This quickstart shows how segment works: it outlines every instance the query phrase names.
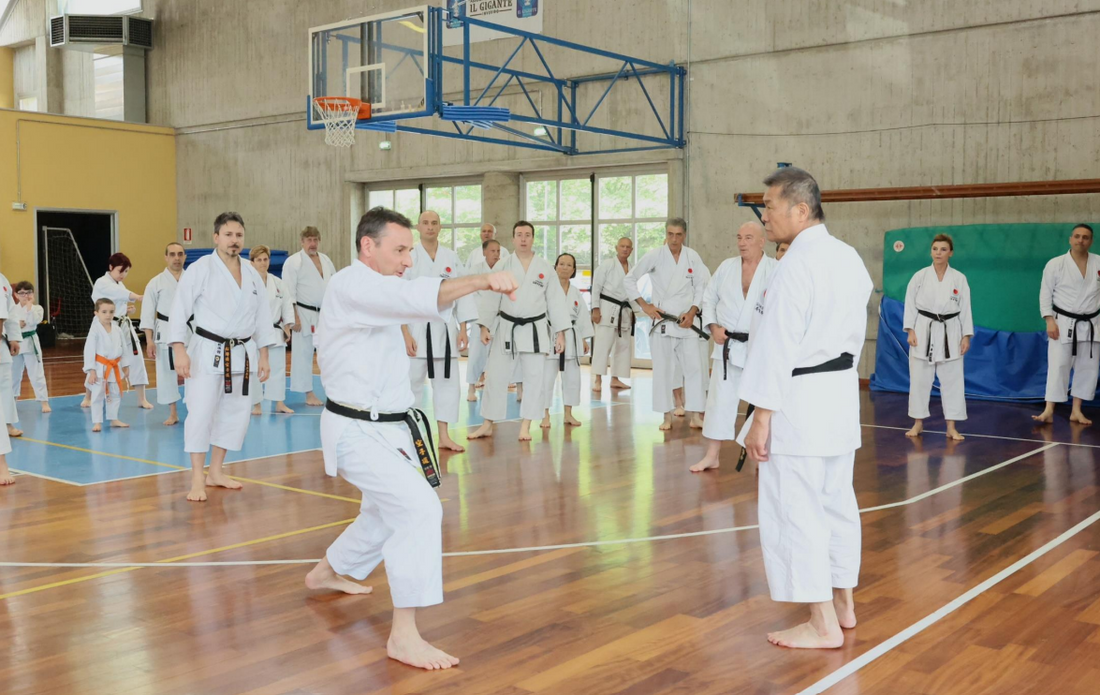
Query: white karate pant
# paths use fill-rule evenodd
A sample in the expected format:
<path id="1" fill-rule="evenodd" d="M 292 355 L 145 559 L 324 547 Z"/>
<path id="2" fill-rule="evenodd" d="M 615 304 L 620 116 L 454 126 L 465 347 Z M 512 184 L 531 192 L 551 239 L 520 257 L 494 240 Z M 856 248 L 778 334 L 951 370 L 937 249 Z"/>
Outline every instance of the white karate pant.
<path id="1" fill-rule="evenodd" d="M 241 449 L 249 425 L 252 400 L 249 396 L 243 395 L 244 374 L 233 374 L 232 393 L 224 394 L 224 378 L 222 374 L 194 373 L 186 380 L 184 401 L 188 407 L 184 425 L 185 453 L 206 453 L 213 445 L 233 452 Z"/>
<path id="2" fill-rule="evenodd" d="M 913 419 L 922 420 L 930 416 L 929 403 L 934 376 L 939 376 L 942 407 L 945 420 L 962 421 L 967 419 L 964 386 L 964 376 L 963 359 L 932 363 L 925 359 L 910 359 L 910 382 L 908 415 Z"/>
<path id="3" fill-rule="evenodd" d="M 87 380 L 85 384 L 91 394 L 91 403 L 90 407 L 93 424 L 103 424 L 105 409 L 107 419 L 113 421 L 118 419 L 119 410 L 121 402 L 121 395 L 119 383 L 112 379 L 108 381 L 106 376 L 97 379 L 95 385 L 89 384 Z"/>
<path id="4" fill-rule="evenodd" d="M 119 367 L 129 367 L 129 375 L 128 379 L 130 386 L 147 386 L 149 382 L 147 370 L 145 363 L 142 347 L 132 323 L 129 323 L 129 337 L 123 336 L 123 359 Z M 138 349 L 138 354 L 133 354 L 134 346 Z"/>
<path id="5" fill-rule="evenodd" d="M 271 372 L 267 381 L 263 383 L 259 382 L 258 373 L 252 373 L 250 377 L 250 396 L 252 404 L 256 405 L 265 400 L 277 403 L 285 401 L 286 393 L 286 346 L 268 347 L 269 364 Z"/>
<path id="6" fill-rule="evenodd" d="M 458 357 L 454 356 L 451 360 L 450 379 L 444 377 L 446 358 L 437 358 L 433 360 L 435 377 L 429 380 L 431 384 L 434 417 L 438 421 L 450 424 L 458 423 L 461 388 L 461 377 Z M 427 374 L 428 358 L 411 358 L 410 363 L 410 381 L 414 396 L 420 397 Z"/>
<path id="7" fill-rule="evenodd" d="M 156 371 L 156 400 L 158 404 L 165 405 L 176 403 L 181 399 L 177 373 L 170 368 L 169 353 L 171 349 L 168 345 L 157 344 L 155 365 Z"/>
<path id="8" fill-rule="evenodd" d="M 0 456 L 5 456 L 13 451 L 12 449 L 6 427 L 0 427 Z"/>
<path id="9" fill-rule="evenodd" d="M 630 377 L 630 372 L 634 338 L 625 326 L 622 337 L 617 336 L 617 327 L 598 325 L 595 329 L 595 334 L 593 339 L 591 363 L 591 373 L 595 376 L 603 376 L 607 371 L 610 357 L 610 375 L 621 379 Z"/>
<path id="10" fill-rule="evenodd" d="M 9 352 L 7 360 L 0 361 L 0 405 L 3 411 L 3 419 L 6 424 L 13 425 L 19 421 L 16 405 L 16 401 L 13 380 L 13 365 Z M 7 350 L 7 345 L 2 345 L 0 350 Z"/>
<path id="11" fill-rule="evenodd" d="M 481 417 L 487 420 L 496 421 L 505 419 L 507 412 L 508 383 L 522 383 L 524 388 L 523 398 L 520 404 L 520 414 L 522 419 L 531 420 L 542 420 L 546 401 L 542 393 L 547 355 L 543 353 L 523 353 L 517 352 L 514 359 L 510 350 L 504 350 L 504 340 L 492 340 L 490 346 L 490 352 L 485 371 L 486 379 L 479 410 Z"/>
<path id="12" fill-rule="evenodd" d="M 556 381 L 559 374 L 561 375 L 563 405 L 572 407 L 579 406 L 581 402 L 581 390 L 580 367 L 576 360 L 572 359 L 565 360 L 565 372 L 559 372 L 559 358 L 555 356 L 551 359 L 546 359 L 543 377 L 542 393 L 544 400 L 544 409 L 551 408 L 553 401 Z"/>
<path id="13" fill-rule="evenodd" d="M 738 415 L 738 407 L 740 402 L 739 387 L 743 369 L 732 364 L 728 365 L 728 378 L 723 381 L 722 358 L 714 359 L 707 396 L 703 434 L 709 440 L 735 440 L 737 433 L 736 422 Z"/>
<path id="14" fill-rule="evenodd" d="M 428 483 L 417 461 L 409 455 L 414 449 L 409 429 L 401 423 L 372 423 L 356 421 L 346 427 L 336 447 L 338 474 L 362 492 L 361 512 L 326 551 L 326 558 L 336 573 L 363 580 L 384 560 L 394 608 L 426 607 L 443 601 L 441 523 L 442 507 L 438 496 Z"/>
<path id="15" fill-rule="evenodd" d="M 489 352 L 489 347 L 480 342 L 480 331 L 471 331 L 472 338 L 468 348 L 467 371 L 467 383 L 470 385 L 476 385 L 484 372 Z"/>
<path id="16" fill-rule="evenodd" d="M 291 369 L 290 388 L 291 392 L 305 393 L 313 390 L 313 383 L 314 341 L 310 325 L 304 325 L 301 330 L 292 332 L 291 345 Z M 303 312 L 310 312 L 299 307 L 299 315 L 301 318 Z"/>
<path id="17" fill-rule="evenodd" d="M 31 345 L 29 352 L 23 352 L 13 357 L 12 370 L 12 392 L 14 398 L 18 398 L 23 378 L 24 368 L 28 376 L 37 401 L 48 401 L 48 393 L 44 370 L 40 357 L 33 352 L 33 343 L 24 340 L 25 345 Z"/>
<path id="18" fill-rule="evenodd" d="M 667 413 L 674 409 L 673 389 L 684 387 L 685 409 L 691 412 L 704 412 L 706 405 L 707 374 L 703 366 L 702 352 L 699 346 L 700 341 L 697 337 L 679 338 L 662 335 L 658 332 L 650 336 L 650 341 L 653 369 L 653 379 L 652 394 L 654 412 Z M 683 384 L 677 382 L 677 366 L 682 374 Z"/>
<path id="19" fill-rule="evenodd" d="M 766 575 L 771 597 L 775 602 L 818 603 L 832 600 L 832 588 L 854 588 L 858 582 L 861 552 L 861 523 L 853 485 L 854 451 L 836 457 L 811 457 L 771 454 L 770 461 L 759 463 L 759 528 Z"/>
<path id="20" fill-rule="evenodd" d="M 1069 395 L 1086 401 L 1094 399 L 1100 368 L 1100 343 L 1091 343 L 1087 341 L 1079 341 L 1076 358 L 1072 356 L 1072 343 L 1048 340 L 1048 368 L 1045 398 L 1046 402 L 1059 403 L 1066 401 Z M 1071 367 L 1073 371 L 1072 392 L 1069 391 Z"/>

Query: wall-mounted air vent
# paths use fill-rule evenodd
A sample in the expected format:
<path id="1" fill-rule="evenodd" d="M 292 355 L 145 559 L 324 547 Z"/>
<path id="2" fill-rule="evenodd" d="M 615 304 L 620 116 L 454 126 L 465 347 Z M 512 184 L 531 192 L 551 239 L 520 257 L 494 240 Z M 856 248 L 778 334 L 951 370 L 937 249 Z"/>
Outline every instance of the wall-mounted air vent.
<path id="1" fill-rule="evenodd" d="M 50 33 L 51 47 L 87 51 L 94 51 L 97 46 L 112 45 L 123 45 L 146 49 L 152 49 L 152 20 L 126 16 L 64 15 L 50 18 Z"/>

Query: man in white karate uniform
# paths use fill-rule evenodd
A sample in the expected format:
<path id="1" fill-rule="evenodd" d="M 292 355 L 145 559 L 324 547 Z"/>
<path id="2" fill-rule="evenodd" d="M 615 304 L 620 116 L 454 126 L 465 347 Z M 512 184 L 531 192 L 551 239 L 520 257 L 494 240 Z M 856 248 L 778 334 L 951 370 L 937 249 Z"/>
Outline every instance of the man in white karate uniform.
<path id="1" fill-rule="evenodd" d="M 174 356 L 168 345 L 168 332 L 170 312 L 186 256 L 185 249 L 180 243 L 172 242 L 165 249 L 166 269 L 150 280 L 143 293 L 140 326 L 146 337 L 147 358 L 155 360 L 157 379 L 157 403 L 170 405 L 170 415 L 163 424 L 169 426 L 179 423 L 177 407 L 180 396 L 177 374 L 174 368 Z"/>
<path id="2" fill-rule="evenodd" d="M 742 372 L 747 356 L 753 320 L 777 261 L 764 255 L 765 229 L 757 222 L 745 222 L 738 230 L 736 238 L 739 256 L 725 260 L 707 285 L 702 306 L 703 324 L 710 332 L 715 344 L 713 352 L 703 431 L 703 435 L 708 441 L 708 448 L 704 458 L 689 468 L 693 473 L 719 467 L 719 455 L 722 442 L 735 440 Z"/>
<path id="3" fill-rule="evenodd" d="M 478 429 L 468 435 L 468 439 L 492 436 L 493 422 L 506 418 L 508 383 L 514 380 L 517 369 L 521 370 L 519 380 L 526 386 L 520 406 L 521 423 L 519 441 L 530 441 L 530 421 L 542 418 L 545 405 L 543 391 L 546 356 L 564 351 L 564 331 L 572 327 L 565 296 L 555 271 L 548 261 L 533 253 L 534 225 L 522 219 L 514 224 L 513 231 L 514 254 L 498 263 L 497 268 L 512 275 L 519 286 L 514 299 L 496 293 L 480 302 L 478 322 L 481 326 L 481 341 L 491 349 L 485 370 L 486 380 L 479 411 L 484 421 Z"/>
<path id="4" fill-rule="evenodd" d="M 489 347 L 481 342 L 479 327 L 468 343 L 467 376 L 468 389 L 467 402 L 477 402 L 476 390 L 484 384 L 484 371 L 488 356 Z M 469 274 L 486 274 L 493 271 L 501 259 L 502 247 L 494 238 L 482 242 L 484 258 L 480 261 L 467 268 Z M 480 300 L 485 299 L 482 292 L 478 292 L 474 296 L 475 307 L 479 305 Z"/>
<path id="5" fill-rule="evenodd" d="M 389 657 L 420 669 L 447 669 L 460 661 L 422 640 L 416 625 L 416 610 L 443 602 L 441 504 L 432 486 L 440 484 L 427 423 L 419 411 L 412 410 L 414 398 L 408 377 L 410 366 L 400 325 L 428 321 L 450 322 L 453 303 L 481 289 L 513 294 L 517 284 L 508 272 L 448 279 L 433 276 L 407 281 L 400 276 L 413 267 L 411 221 L 396 212 L 375 207 L 360 219 L 356 236 L 357 259 L 332 278 L 317 333 L 318 358 L 328 403 L 320 421 L 325 473 L 342 477 L 362 491 L 361 511 L 304 579 L 307 587 L 364 595 L 372 590 L 339 575 L 363 580 L 384 560 L 394 608 L 387 650 Z"/>
<path id="6" fill-rule="evenodd" d="M 24 433 L 13 426 L 17 421 L 15 386 L 13 379 L 13 356 L 20 354 L 22 347 L 22 330 L 19 324 L 19 317 L 21 313 L 13 296 L 12 285 L 4 275 L 0 273 L 0 321 L 3 325 L 3 330 L 0 349 L 0 405 L 2 409 L 7 431 L 0 443 L 6 442 L 9 436 L 19 437 Z"/>
<path id="7" fill-rule="evenodd" d="M 622 282 L 629 271 L 629 259 L 633 251 L 633 241 L 628 237 L 621 237 L 615 246 L 616 256 L 601 263 L 594 274 L 591 289 L 592 306 L 591 319 L 596 330 L 593 339 L 591 363 L 592 392 L 602 393 L 602 375 L 607 372 L 609 360 L 611 377 L 610 387 L 613 391 L 631 388 L 621 379 L 630 377 L 631 362 L 634 342 L 636 305 L 629 300 Z"/>
<path id="8" fill-rule="evenodd" d="M 701 417 L 706 405 L 707 374 L 700 342 L 703 338 L 700 316 L 703 294 L 710 277 L 709 271 L 696 251 L 684 245 L 688 225 L 682 218 L 672 218 L 666 224 L 666 244 L 647 253 L 622 280 L 627 297 L 636 302 L 653 321 L 650 337 L 653 368 L 653 411 L 665 414 L 660 430 L 671 430 L 674 402 L 673 390 L 683 388 L 686 410 L 692 413 L 691 427 L 702 428 L 703 424 Z M 652 304 L 643 299 L 637 283 L 647 273 L 652 279 Z M 682 376 L 683 384 L 677 383 Z"/>
<path id="9" fill-rule="evenodd" d="M 495 226 L 489 223 L 485 223 L 481 226 L 480 233 L 480 245 L 471 251 L 465 263 L 466 273 L 471 274 L 477 273 L 476 269 L 480 263 L 487 260 L 486 247 L 486 243 L 490 241 L 495 241 L 495 237 L 496 231 Z M 508 250 L 499 245 L 497 241 L 499 249 L 499 260 L 505 260 L 509 255 Z"/>
<path id="10" fill-rule="evenodd" d="M 321 236 L 317 228 L 308 225 L 300 234 L 302 250 L 289 257 L 284 263 L 282 270 L 282 280 L 294 305 L 295 317 L 291 340 L 291 367 L 290 388 L 292 392 L 305 393 L 306 406 L 319 406 L 323 405 L 313 392 L 314 337 L 323 298 L 328 281 L 335 272 L 335 267 L 329 258 L 319 251 Z"/>
<path id="11" fill-rule="evenodd" d="M 173 349 L 176 371 L 185 381 L 185 401 L 189 409 L 184 424 L 185 451 L 190 454 L 192 469 L 191 489 L 187 496 L 189 501 L 206 501 L 206 486 L 239 489 L 242 485 L 224 474 L 223 465 L 227 451 L 241 450 L 250 420 L 249 376 L 255 370 L 260 382 L 266 381 L 270 373 L 267 349 L 273 342 L 272 320 L 266 290 L 260 276 L 250 263 L 240 261 L 245 231 L 243 219 L 236 212 L 224 212 L 216 218 L 214 225 L 215 252 L 196 261 L 182 274 L 169 315 L 168 344 Z M 204 478 L 204 467 L 207 451 L 211 451 L 209 474 Z M 195 322 L 189 328 L 187 319 L 192 316 Z"/>
<path id="12" fill-rule="evenodd" d="M 454 314 L 447 322 L 432 321 L 410 324 L 402 327 L 407 353 L 411 360 L 410 379 L 414 395 L 422 393 L 425 376 L 431 384 L 434 414 L 437 421 L 440 448 L 461 452 L 466 450 L 451 438 L 448 425 L 458 423 L 461 380 L 458 354 L 466 349 L 468 342 L 467 323 L 477 320 L 477 304 L 469 295 L 458 302 Z M 436 211 L 426 210 L 420 214 L 417 226 L 419 241 L 411 253 L 413 266 L 403 277 L 411 280 L 423 277 L 458 278 L 466 273 L 455 250 L 439 246 L 440 218 Z"/>
<path id="13" fill-rule="evenodd" d="M 765 569 L 772 600 L 810 604 L 810 621 L 792 628 L 767 635 L 770 643 L 793 648 L 837 648 L 845 642 L 842 630 L 856 626 L 852 589 L 858 584 L 861 550 L 860 516 L 853 487 L 854 453 L 861 443 L 859 378 L 855 367 L 866 336 L 867 304 L 874 284 L 857 252 L 826 231 L 817 182 L 804 170 L 787 166 L 766 178 L 764 223 L 773 240 L 790 242 L 789 250 L 768 283 L 762 318 L 753 337 L 741 382 L 741 398 L 756 407 L 742 440 L 750 456 L 759 462 L 759 527 Z"/>
<path id="14" fill-rule="evenodd" d="M 1045 423 L 1052 423 L 1056 404 L 1064 402 L 1072 394 L 1073 400 L 1070 421 L 1085 425 L 1093 424 L 1082 412 L 1082 402 L 1094 399 L 1100 367 L 1100 256 L 1090 253 L 1094 230 L 1088 225 L 1080 224 L 1073 228 L 1070 238 L 1070 251 L 1049 261 L 1044 270 L 1041 283 L 1039 302 L 1048 337 L 1048 364 L 1044 412 L 1032 419 Z M 1070 369 L 1073 373 L 1070 392 Z"/>

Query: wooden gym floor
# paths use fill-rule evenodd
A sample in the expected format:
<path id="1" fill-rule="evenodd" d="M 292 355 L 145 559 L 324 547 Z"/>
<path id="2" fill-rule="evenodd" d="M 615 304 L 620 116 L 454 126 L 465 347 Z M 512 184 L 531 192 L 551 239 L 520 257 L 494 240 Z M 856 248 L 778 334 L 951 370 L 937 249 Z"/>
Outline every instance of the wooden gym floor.
<path id="1" fill-rule="evenodd" d="M 763 634 L 802 619 L 802 609 L 769 601 L 756 529 L 755 476 L 733 471 L 737 446 L 726 447 L 721 471 L 694 476 L 685 469 L 703 453 L 702 436 L 681 421 L 665 436 L 650 408 L 648 372 L 638 371 L 634 390 L 578 409 L 583 426 L 567 432 L 556 415 L 553 429 L 524 446 L 515 441 L 518 423 L 503 423 L 493 440 L 443 458 L 445 604 L 420 612 L 424 637 L 463 660 L 458 669 L 422 673 L 385 658 L 391 608 L 383 569 L 371 576 L 372 597 L 312 594 L 301 583 L 306 571 L 357 512 L 357 490 L 324 474 L 315 442 L 270 414 L 254 420 L 248 437 L 266 439 L 265 428 L 282 427 L 284 452 L 234 463 L 229 472 L 246 482 L 242 492 L 213 490 L 208 504 L 186 503 L 187 474 L 174 467 L 184 460 L 159 406 L 145 421 L 128 394 L 121 414 L 148 443 L 138 445 L 112 431 L 93 441 L 55 423 L 41 443 L 14 441 L 9 465 L 37 456 L 47 468 L 56 459 L 128 461 L 111 443 L 142 448 L 129 462 L 163 474 L 77 485 L 25 473 L 0 493 L 0 687 L 3 694 L 218 695 L 385 693 L 518 694 L 919 693 L 1095 693 L 1100 682 L 1100 462 L 1100 428 L 1071 428 L 1062 412 L 1054 427 L 1032 427 L 1033 406 L 971 402 L 965 442 L 953 444 L 931 431 L 919 442 L 908 441 L 905 395 L 863 394 L 864 447 L 857 454 L 855 484 L 864 522 L 863 569 L 856 595 L 859 624 L 839 651 L 798 653 L 769 646 Z M 48 354 L 51 395 L 80 393 L 82 379 L 72 346 Z M 73 398 L 65 398 L 47 418 L 84 418 Z M 291 399 L 297 422 L 315 423 L 317 411 Z M 41 429 L 34 402 L 21 401 L 19 414 Z M 942 432 L 942 420 L 929 420 L 928 429 Z"/>

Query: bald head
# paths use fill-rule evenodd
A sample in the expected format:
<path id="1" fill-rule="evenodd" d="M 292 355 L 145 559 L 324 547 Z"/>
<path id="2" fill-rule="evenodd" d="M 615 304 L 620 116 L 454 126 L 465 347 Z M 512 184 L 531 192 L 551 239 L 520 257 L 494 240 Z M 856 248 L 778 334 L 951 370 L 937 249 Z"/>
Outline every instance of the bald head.
<path id="1" fill-rule="evenodd" d="M 418 219 L 417 229 L 420 236 L 420 241 L 423 245 L 426 242 L 431 249 L 437 242 L 440 231 L 440 216 L 435 211 L 429 210 L 425 210 L 420 215 Z"/>
<path id="2" fill-rule="evenodd" d="M 620 263 L 626 263 L 633 251 L 633 240 L 629 237 L 621 237 L 616 244 L 616 255 Z"/>
<path id="3" fill-rule="evenodd" d="M 740 256 L 744 259 L 757 262 L 763 255 L 765 242 L 765 229 L 759 222 L 751 221 L 741 225 L 737 231 L 736 240 Z"/>

